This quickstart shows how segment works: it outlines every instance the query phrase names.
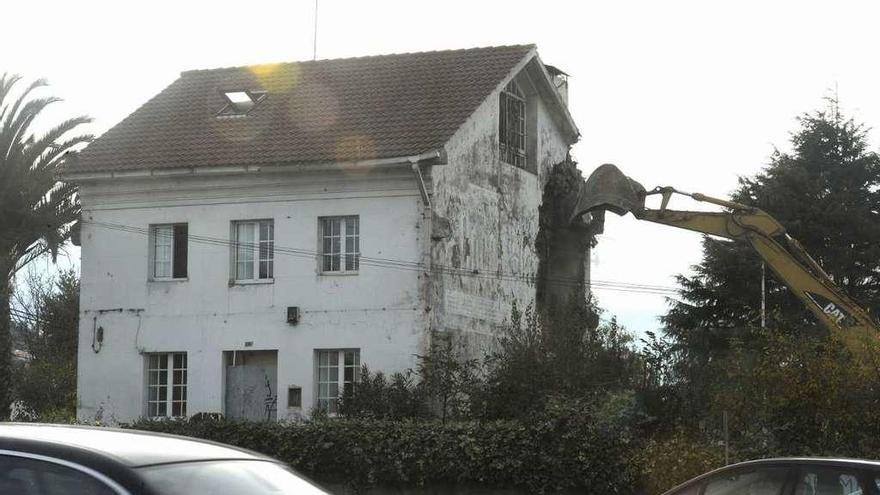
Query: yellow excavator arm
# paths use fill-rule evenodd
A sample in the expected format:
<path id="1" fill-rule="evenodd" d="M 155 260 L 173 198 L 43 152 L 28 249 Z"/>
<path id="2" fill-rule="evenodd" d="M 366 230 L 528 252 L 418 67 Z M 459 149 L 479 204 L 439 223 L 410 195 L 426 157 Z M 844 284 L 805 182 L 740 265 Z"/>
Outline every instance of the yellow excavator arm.
<path id="1" fill-rule="evenodd" d="M 769 214 L 757 208 L 696 193 L 686 193 L 670 187 L 659 187 L 647 192 L 638 182 L 626 177 L 615 165 L 606 164 L 598 168 L 582 186 L 573 219 L 589 213 L 609 210 L 620 215 L 630 212 L 638 219 L 749 243 L 778 277 L 830 330 L 842 329 L 863 335 L 873 334 L 880 329 L 865 310 L 840 290 L 828 275 L 797 241 L 786 233 L 785 228 Z M 701 202 L 722 206 L 726 211 L 720 212 L 678 211 L 666 208 L 673 194 L 684 195 Z M 652 195 L 661 195 L 660 209 L 645 208 L 645 199 Z"/>

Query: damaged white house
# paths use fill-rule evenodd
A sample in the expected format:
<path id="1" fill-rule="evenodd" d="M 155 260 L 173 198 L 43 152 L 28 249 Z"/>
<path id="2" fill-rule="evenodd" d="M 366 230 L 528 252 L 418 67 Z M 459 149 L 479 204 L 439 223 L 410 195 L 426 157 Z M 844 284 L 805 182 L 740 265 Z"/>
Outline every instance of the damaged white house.
<path id="1" fill-rule="evenodd" d="M 337 395 L 356 381 L 361 364 L 390 373 L 413 366 L 433 335 L 448 332 L 477 347 L 508 317 L 512 301 L 525 306 L 535 300 L 536 242 L 541 194 L 552 164 L 562 161 L 579 134 L 567 108 L 565 73 L 543 64 L 533 45 L 523 45 L 189 71 L 69 161 L 63 179 L 77 183 L 83 210 L 81 226 L 82 274 L 78 366 L 78 417 L 83 420 L 128 421 L 143 417 L 190 416 L 197 413 L 221 413 L 233 419 L 286 419 L 306 416 L 315 407 L 334 413 Z"/>

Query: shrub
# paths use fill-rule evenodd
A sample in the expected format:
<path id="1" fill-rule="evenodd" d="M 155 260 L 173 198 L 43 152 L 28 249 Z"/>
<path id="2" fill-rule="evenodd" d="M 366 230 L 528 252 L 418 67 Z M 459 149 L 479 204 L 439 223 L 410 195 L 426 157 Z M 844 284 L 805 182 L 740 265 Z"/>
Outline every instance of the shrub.
<path id="1" fill-rule="evenodd" d="M 724 465 L 724 449 L 706 439 L 694 436 L 682 431 L 676 431 L 663 437 L 649 439 L 643 447 L 635 452 L 632 462 L 634 469 L 638 470 L 638 475 L 645 493 L 660 493 L 694 477 Z"/>
<path id="2" fill-rule="evenodd" d="M 129 426 L 138 429 L 185 435 L 227 443 L 267 454 L 282 460 L 301 472 L 318 480 L 345 484 L 357 488 L 373 486 L 421 486 L 429 484 L 476 485 L 487 487 L 521 487 L 535 493 L 577 488 L 592 493 L 632 493 L 632 471 L 626 464 L 631 457 L 627 443 L 621 441 L 620 424 L 613 421 L 594 421 L 592 410 L 581 403 L 560 403 L 526 422 L 512 420 L 478 421 L 391 421 L 375 419 L 336 419 L 285 424 L 275 423 L 253 423 L 206 420 L 197 422 L 175 421 L 142 421 Z"/>

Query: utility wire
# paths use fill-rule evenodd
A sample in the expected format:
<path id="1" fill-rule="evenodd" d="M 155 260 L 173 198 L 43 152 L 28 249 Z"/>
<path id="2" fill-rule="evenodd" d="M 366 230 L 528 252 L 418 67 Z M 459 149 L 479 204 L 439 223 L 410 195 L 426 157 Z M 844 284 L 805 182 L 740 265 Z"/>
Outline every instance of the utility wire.
<path id="1" fill-rule="evenodd" d="M 377 267 L 407 271 L 428 272 L 456 276 L 462 276 L 478 279 L 496 281 L 500 280 L 516 282 L 533 283 L 537 282 L 537 276 L 531 274 L 507 273 L 496 270 L 484 271 L 478 269 L 457 267 L 433 263 L 430 267 L 421 262 L 358 255 L 360 264 Z M 674 287 L 656 285 L 598 280 L 583 282 L 566 278 L 550 277 L 544 279 L 552 284 L 574 286 L 583 285 L 597 289 L 624 292 L 664 295 L 676 295 L 680 292 Z M 259 247 L 259 243 L 239 243 L 228 239 L 188 234 L 188 239 L 194 243 L 211 246 L 232 247 L 251 247 L 255 249 Z M 273 242 L 273 251 L 283 255 L 308 259 L 317 259 L 324 254 L 316 251 L 279 245 Z M 106 229 L 148 236 L 151 229 L 129 225 L 90 221 L 83 221 L 83 223 Z"/>

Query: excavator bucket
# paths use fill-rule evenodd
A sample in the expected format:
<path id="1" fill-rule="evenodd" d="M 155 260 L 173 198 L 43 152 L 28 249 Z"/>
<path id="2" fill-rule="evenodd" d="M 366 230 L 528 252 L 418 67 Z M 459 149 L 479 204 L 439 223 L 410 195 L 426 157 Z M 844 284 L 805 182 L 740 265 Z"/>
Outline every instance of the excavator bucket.
<path id="1" fill-rule="evenodd" d="M 638 211 L 644 208 L 646 190 L 641 184 L 625 175 L 614 164 L 604 164 L 597 168 L 581 186 L 572 221 L 585 214 L 599 210 L 608 210 L 622 216 L 629 212 Z"/>

